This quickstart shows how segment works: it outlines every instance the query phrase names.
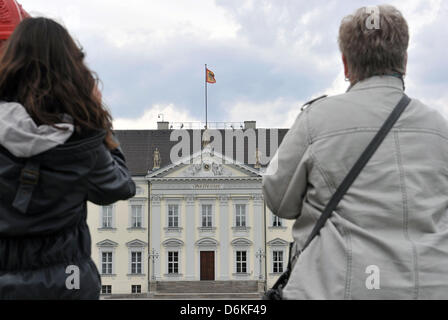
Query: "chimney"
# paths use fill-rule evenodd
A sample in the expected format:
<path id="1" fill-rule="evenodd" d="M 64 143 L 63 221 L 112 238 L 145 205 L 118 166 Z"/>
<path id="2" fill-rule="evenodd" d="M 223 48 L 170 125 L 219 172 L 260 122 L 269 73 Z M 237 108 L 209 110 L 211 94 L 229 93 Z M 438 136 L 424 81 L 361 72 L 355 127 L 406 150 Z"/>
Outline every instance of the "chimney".
<path id="1" fill-rule="evenodd" d="M 161 121 L 163 122 L 157 122 L 158 128 L 158 130 L 169 130 L 169 122 Z"/>
<path id="2" fill-rule="evenodd" d="M 246 121 L 244 122 L 245 130 L 252 129 L 256 129 L 256 121 Z"/>

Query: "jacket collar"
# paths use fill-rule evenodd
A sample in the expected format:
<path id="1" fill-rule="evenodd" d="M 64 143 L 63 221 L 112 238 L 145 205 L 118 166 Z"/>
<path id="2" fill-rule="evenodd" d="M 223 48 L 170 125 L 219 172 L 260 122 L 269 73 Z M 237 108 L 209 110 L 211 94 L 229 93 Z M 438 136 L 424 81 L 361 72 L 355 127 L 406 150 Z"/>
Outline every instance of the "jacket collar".
<path id="1" fill-rule="evenodd" d="M 384 76 L 374 76 L 356 83 L 349 88 L 347 92 L 357 91 L 375 88 L 389 88 L 403 92 L 404 92 L 405 88 L 404 84 L 404 80 L 400 77 L 392 75 L 386 75 Z"/>

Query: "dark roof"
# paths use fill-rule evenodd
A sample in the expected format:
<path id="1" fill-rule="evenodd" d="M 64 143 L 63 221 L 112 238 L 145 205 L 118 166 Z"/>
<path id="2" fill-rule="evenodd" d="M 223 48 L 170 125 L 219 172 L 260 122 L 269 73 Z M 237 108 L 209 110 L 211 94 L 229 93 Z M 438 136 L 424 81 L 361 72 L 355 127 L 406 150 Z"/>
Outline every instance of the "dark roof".
<path id="1" fill-rule="evenodd" d="M 170 157 L 171 149 L 179 142 L 175 141 L 170 141 L 172 130 L 117 130 L 115 132 L 126 158 L 127 165 L 133 176 L 146 176 L 149 171 L 153 170 L 153 165 L 154 153 L 157 147 L 160 152 L 162 164 L 161 165 L 162 168 L 171 164 Z M 190 136 L 190 145 L 191 155 L 201 150 L 193 150 L 193 132 L 198 130 L 185 130 Z M 279 146 L 289 129 L 276 129 L 278 132 Z M 248 141 L 246 140 L 244 144 L 244 164 L 248 165 Z M 267 154 L 270 155 L 270 129 L 267 129 L 266 136 L 267 141 L 266 144 Z M 225 144 L 225 130 L 220 130 L 222 138 L 222 153 L 226 155 Z M 236 161 L 236 147 L 234 143 L 233 157 Z M 257 137 L 257 148 L 258 146 L 258 129 L 256 129 Z M 190 156 L 188 155 L 181 155 L 184 157 Z"/>

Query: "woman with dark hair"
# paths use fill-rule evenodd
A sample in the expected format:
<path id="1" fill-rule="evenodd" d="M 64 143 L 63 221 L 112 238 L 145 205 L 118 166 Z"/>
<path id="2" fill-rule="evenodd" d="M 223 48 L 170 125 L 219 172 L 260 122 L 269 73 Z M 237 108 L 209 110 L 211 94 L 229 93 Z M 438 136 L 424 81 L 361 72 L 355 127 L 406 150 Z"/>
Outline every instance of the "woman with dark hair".
<path id="1" fill-rule="evenodd" d="M 88 200 L 99 205 L 107 205 L 120 200 L 125 200 L 135 195 L 135 185 L 126 167 L 125 160 L 112 131 L 112 117 L 103 105 L 97 86 L 98 81 L 84 63 L 84 55 L 64 27 L 50 19 L 42 18 L 27 18 L 18 26 L 6 44 L 0 59 L 0 299 L 98 299 L 102 280 L 91 258 L 91 243 L 89 230 L 86 221 Z"/>

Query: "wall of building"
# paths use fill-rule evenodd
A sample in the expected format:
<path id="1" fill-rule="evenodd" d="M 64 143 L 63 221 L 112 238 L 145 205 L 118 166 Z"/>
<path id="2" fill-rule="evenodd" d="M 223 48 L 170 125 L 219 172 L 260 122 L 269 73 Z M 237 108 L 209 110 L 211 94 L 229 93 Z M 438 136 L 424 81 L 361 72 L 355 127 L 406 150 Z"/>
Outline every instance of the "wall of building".
<path id="1" fill-rule="evenodd" d="M 254 204 L 256 200 L 250 199 L 250 195 L 241 194 L 218 198 L 213 194 L 187 200 L 181 195 L 167 197 L 151 207 L 156 216 L 159 209 L 161 219 L 155 218 L 153 222 L 154 237 L 161 235 L 161 245 L 155 248 L 157 240 L 151 243 L 153 248 L 160 251 L 160 270 L 155 278 L 159 281 L 167 281 L 171 280 L 182 281 L 187 280 L 200 281 L 200 251 L 215 251 L 215 280 L 239 280 L 243 278 L 247 280 L 257 280 L 259 275 L 257 267 L 259 265 L 254 256 L 257 250 L 264 247 L 264 242 L 256 238 L 263 234 L 262 228 L 255 233 L 255 219 L 263 219 L 261 206 Z M 230 244 L 237 239 L 247 239 L 251 244 L 240 249 L 248 251 L 248 259 L 249 275 L 236 275 L 234 259 L 236 247 Z M 176 276 L 167 276 L 167 251 L 178 250 L 182 257 L 180 274 Z M 168 217 L 168 207 L 171 203 L 180 207 L 180 229 L 172 231 L 167 227 Z M 235 204 L 246 204 L 247 229 L 238 229 L 234 227 Z M 211 204 L 213 213 L 213 227 L 209 229 L 201 229 L 201 204 Z M 168 243 L 170 239 L 180 240 L 180 245 L 176 248 Z M 264 223 L 258 221 L 258 225 L 264 225 Z M 254 246 L 256 242 L 260 248 Z"/>
<path id="2" fill-rule="evenodd" d="M 289 243 L 293 242 L 292 232 L 292 228 L 295 220 L 291 220 L 281 219 L 281 227 L 273 226 L 273 215 L 271 211 L 266 206 L 266 217 L 267 221 L 266 232 L 266 250 L 267 272 L 267 287 L 270 288 L 274 285 L 281 273 L 275 273 L 273 269 L 273 251 L 283 251 L 283 271 L 285 271 L 288 263 L 289 255 Z"/>
<path id="3" fill-rule="evenodd" d="M 131 294 L 131 285 L 140 285 L 142 292 L 148 292 L 148 200 L 147 196 L 149 191 L 147 182 L 143 179 L 135 179 L 138 186 L 141 189 L 139 194 L 131 200 L 118 202 L 113 205 L 113 223 L 112 228 L 102 228 L 102 211 L 103 207 L 88 203 L 88 224 L 91 232 L 92 244 L 92 257 L 101 275 L 102 273 L 101 252 L 105 251 L 109 251 L 113 252 L 113 270 L 112 275 L 102 275 L 102 286 L 103 285 L 112 285 L 112 294 Z M 130 266 L 130 251 L 142 251 L 142 273 L 139 275 L 131 275 Z M 132 204 L 139 204 L 143 205 L 143 224 L 141 228 L 132 228 L 131 223 L 131 208 Z M 110 240 L 114 244 L 98 245 L 106 240 Z"/>
<path id="4" fill-rule="evenodd" d="M 287 268 L 288 244 L 292 240 L 291 229 L 293 221 L 282 220 L 282 227 L 272 227 L 272 214 L 266 207 L 261 195 L 261 180 L 243 181 L 230 180 L 226 182 L 212 183 L 219 185 L 216 190 L 194 190 L 192 184 L 167 181 L 149 184 L 145 178 L 134 178 L 140 191 L 136 197 L 128 201 L 122 201 L 113 205 L 113 227 L 109 229 L 101 228 L 102 207 L 88 203 L 88 221 L 92 236 L 92 257 L 101 273 L 101 251 L 112 251 L 114 256 L 113 275 L 102 275 L 102 285 L 112 285 L 112 294 L 131 294 L 131 285 L 140 285 L 142 293 L 149 292 L 148 283 L 154 274 L 156 281 L 200 281 L 200 251 L 215 251 L 215 280 L 260 280 L 260 260 L 256 255 L 260 249 L 265 256 L 261 268 L 262 278 L 267 281 L 267 286 L 271 287 L 280 274 L 272 271 L 272 251 L 284 250 L 283 269 Z M 201 230 L 201 204 L 213 204 L 213 228 L 209 230 Z M 167 224 L 168 204 L 179 204 L 180 228 L 176 230 L 169 229 Z M 235 229 L 235 204 L 246 204 L 248 229 Z M 142 249 L 142 275 L 130 275 L 130 251 Z M 143 227 L 138 229 L 131 228 L 130 221 L 132 204 L 143 204 Z M 235 268 L 235 254 L 237 250 L 247 251 L 248 274 L 237 274 Z M 168 275 L 168 251 L 179 251 L 179 275 Z M 158 255 L 153 264 L 149 256 L 150 251 Z"/>

